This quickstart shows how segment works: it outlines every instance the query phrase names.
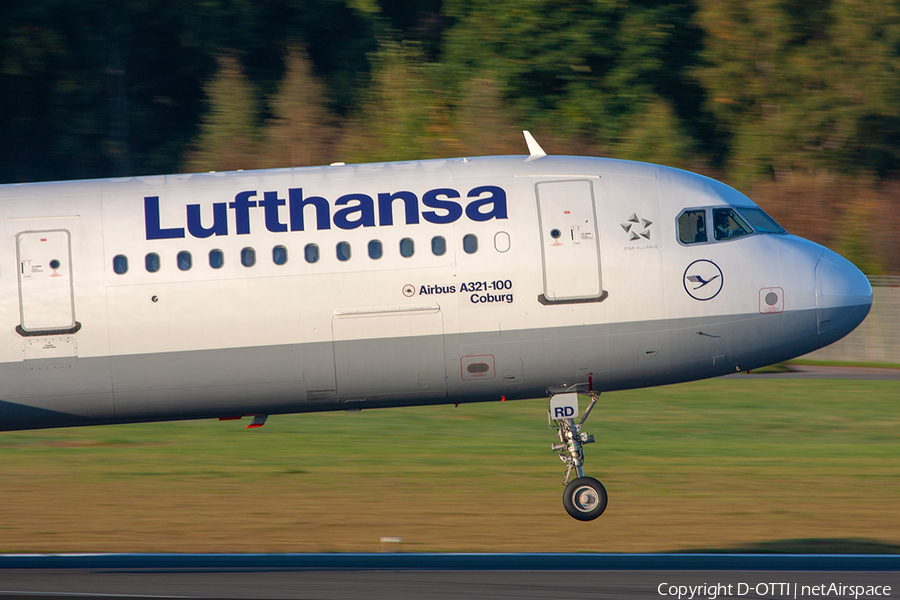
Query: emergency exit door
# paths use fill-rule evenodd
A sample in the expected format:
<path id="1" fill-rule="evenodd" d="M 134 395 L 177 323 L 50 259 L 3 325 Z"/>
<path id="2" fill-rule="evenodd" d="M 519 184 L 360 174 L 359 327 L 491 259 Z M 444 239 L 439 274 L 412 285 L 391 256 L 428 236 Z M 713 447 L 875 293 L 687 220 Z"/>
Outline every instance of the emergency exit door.
<path id="1" fill-rule="evenodd" d="M 20 232 L 17 236 L 17 246 L 20 316 L 20 327 L 16 330 L 25 335 L 38 335 L 47 333 L 70 332 L 78 327 L 75 319 L 71 259 L 70 233 L 64 230 Z"/>
<path id="2" fill-rule="evenodd" d="M 555 182 L 540 182 L 536 186 L 543 265 L 543 294 L 538 298 L 542 303 L 599 301 L 605 297 L 602 287 L 599 254 L 600 250 L 592 183 L 586 179 Z"/>

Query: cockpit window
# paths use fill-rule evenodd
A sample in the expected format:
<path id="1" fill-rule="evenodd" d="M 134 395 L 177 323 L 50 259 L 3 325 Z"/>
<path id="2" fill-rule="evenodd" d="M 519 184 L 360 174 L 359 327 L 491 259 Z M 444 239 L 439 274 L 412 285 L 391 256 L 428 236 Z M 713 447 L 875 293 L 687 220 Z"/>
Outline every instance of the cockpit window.
<path id="1" fill-rule="evenodd" d="M 714 236 L 716 240 L 723 240 L 732 239 L 753 233 L 753 230 L 735 210 L 730 208 L 713 208 Z"/>
<path id="2" fill-rule="evenodd" d="M 699 243 L 708 241 L 706 225 L 706 210 L 686 210 L 678 219 L 679 238 L 682 243 L 686 244 Z"/>
<path id="3" fill-rule="evenodd" d="M 737 209 L 741 215 L 745 218 L 756 231 L 762 233 L 768 233 L 783 234 L 787 232 L 772 218 L 759 208 L 741 207 Z"/>

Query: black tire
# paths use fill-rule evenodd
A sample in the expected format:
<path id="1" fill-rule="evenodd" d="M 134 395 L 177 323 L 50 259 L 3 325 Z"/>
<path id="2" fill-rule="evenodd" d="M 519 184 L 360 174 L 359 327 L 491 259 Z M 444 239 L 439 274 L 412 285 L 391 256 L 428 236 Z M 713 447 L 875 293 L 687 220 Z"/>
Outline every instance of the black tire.
<path id="1" fill-rule="evenodd" d="M 589 477 L 583 477 L 574 480 L 566 486 L 563 499 L 565 509 L 571 517 L 583 521 L 589 521 L 595 519 L 601 515 L 607 507 L 608 499 L 607 493 L 603 485 L 596 479 Z"/>

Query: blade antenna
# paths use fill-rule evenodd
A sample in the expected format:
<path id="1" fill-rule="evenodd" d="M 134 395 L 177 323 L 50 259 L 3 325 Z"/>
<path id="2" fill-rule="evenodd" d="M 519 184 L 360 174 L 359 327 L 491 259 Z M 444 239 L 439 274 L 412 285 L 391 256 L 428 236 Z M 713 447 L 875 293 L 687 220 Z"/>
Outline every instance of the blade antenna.
<path id="1" fill-rule="evenodd" d="M 535 159 L 547 156 L 546 152 L 541 147 L 529 131 L 523 130 L 530 156 L 531 159 Z"/>

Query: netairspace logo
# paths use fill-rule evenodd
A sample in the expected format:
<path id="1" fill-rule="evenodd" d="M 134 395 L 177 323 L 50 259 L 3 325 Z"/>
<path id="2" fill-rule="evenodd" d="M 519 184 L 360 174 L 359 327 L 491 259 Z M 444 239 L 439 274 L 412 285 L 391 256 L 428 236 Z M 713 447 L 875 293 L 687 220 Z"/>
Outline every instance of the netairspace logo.
<path id="1" fill-rule="evenodd" d="M 891 596 L 892 586 L 878 585 L 847 585 L 840 583 L 824 583 L 816 585 L 802 585 L 790 582 L 732 583 L 727 584 L 677 585 L 663 582 L 656 588 L 660 596 L 670 596 L 679 600 L 705 599 L 714 600 L 721 597 L 745 597 L 749 595 L 754 598 L 792 598 L 796 600 L 803 598 L 850 598 L 857 600 L 864 598 L 883 598 Z"/>

